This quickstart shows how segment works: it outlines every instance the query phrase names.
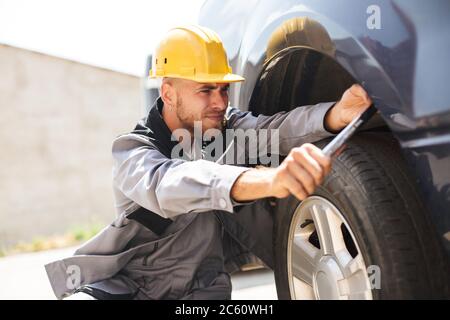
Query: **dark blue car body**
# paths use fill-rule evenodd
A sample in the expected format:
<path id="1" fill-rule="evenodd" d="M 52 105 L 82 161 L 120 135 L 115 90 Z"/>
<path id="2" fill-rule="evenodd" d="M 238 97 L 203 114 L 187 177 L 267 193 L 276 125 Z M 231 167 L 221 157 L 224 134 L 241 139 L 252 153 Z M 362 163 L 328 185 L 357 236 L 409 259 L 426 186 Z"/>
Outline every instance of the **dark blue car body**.
<path id="1" fill-rule="evenodd" d="M 437 233 L 449 252 L 450 218 L 450 84 L 450 0 L 420 0 L 279 0 L 219 1 L 211 0 L 205 2 L 200 13 L 199 23 L 216 31 L 223 40 L 233 72 L 244 76 L 247 81 L 231 86 L 230 103 L 257 113 L 263 112 L 272 113 L 282 110 L 278 105 L 298 105 L 339 98 L 345 88 L 353 82 L 361 83 L 372 98 L 381 116 L 381 126 L 390 131 L 397 140 L 415 178 L 424 203 L 432 216 Z M 278 42 L 275 52 L 269 52 L 273 36 L 284 22 L 297 17 L 306 17 L 322 26 L 328 35 L 332 49 L 308 45 L 308 39 L 286 40 L 284 46 Z M 310 83 L 290 74 L 285 62 L 293 57 L 313 63 L 327 59 L 329 65 L 324 72 L 313 68 L 308 71 L 308 65 L 297 65 L 297 69 L 304 73 L 303 79 L 321 78 L 310 89 L 315 95 L 308 95 L 306 90 L 300 84 Z M 271 93 L 268 88 L 278 85 L 267 76 L 272 72 L 285 73 L 291 84 L 290 90 L 279 92 L 276 102 L 267 102 Z M 304 95 L 286 97 L 294 90 L 304 90 Z M 330 78 L 330 86 L 320 87 Z M 277 106 L 261 107 L 272 103 Z"/>

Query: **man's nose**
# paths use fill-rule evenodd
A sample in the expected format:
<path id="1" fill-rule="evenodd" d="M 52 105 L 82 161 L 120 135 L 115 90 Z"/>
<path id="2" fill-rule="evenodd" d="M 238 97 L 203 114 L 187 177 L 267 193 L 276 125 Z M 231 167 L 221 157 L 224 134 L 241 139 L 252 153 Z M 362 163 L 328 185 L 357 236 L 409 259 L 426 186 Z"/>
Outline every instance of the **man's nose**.
<path id="1" fill-rule="evenodd" d="M 226 95 L 222 94 L 221 90 L 220 89 L 218 90 L 213 90 L 211 105 L 214 109 L 218 109 L 222 111 L 226 109 L 228 104 L 228 100 Z"/>

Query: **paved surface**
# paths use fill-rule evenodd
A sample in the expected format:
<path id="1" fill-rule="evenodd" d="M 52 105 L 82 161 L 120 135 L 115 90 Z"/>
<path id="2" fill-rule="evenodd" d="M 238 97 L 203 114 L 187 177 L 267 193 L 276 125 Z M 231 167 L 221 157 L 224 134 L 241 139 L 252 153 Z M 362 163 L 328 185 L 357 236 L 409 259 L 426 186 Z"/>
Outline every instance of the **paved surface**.
<path id="1" fill-rule="evenodd" d="M 76 248 L 67 248 L 35 253 L 24 254 L 2 258 L 0 258 L 0 300 L 31 300 L 35 299 L 50 300 L 55 299 L 44 268 L 44 264 L 71 255 Z M 273 272 L 265 269 L 256 270 L 236 273 L 232 277 L 232 282 L 233 288 L 232 295 L 232 299 L 251 300 L 264 300 L 277 299 L 276 291 L 274 281 Z"/>

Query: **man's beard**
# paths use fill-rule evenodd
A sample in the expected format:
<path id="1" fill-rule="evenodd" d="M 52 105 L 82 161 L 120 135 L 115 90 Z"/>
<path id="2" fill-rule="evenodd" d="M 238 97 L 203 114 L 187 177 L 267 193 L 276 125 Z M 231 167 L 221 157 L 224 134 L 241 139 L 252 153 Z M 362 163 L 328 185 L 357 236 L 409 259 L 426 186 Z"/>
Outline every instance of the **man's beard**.
<path id="1" fill-rule="evenodd" d="M 184 128 L 188 130 L 193 134 L 194 132 L 194 122 L 196 121 L 200 121 L 202 125 L 202 133 L 209 129 L 215 129 L 222 130 L 223 128 L 223 121 L 220 121 L 217 126 L 216 126 L 205 128 L 205 124 L 202 118 L 198 119 L 195 119 L 194 115 L 192 114 L 187 113 L 186 111 L 189 107 L 184 105 L 181 96 L 177 96 L 176 113 L 177 116 L 180 122 L 183 126 Z"/>
<path id="2" fill-rule="evenodd" d="M 178 119 L 184 128 L 188 130 L 192 133 L 193 133 L 194 127 L 194 120 L 192 115 L 186 114 L 186 110 L 183 104 L 182 98 L 179 96 L 177 96 L 176 113 Z"/>

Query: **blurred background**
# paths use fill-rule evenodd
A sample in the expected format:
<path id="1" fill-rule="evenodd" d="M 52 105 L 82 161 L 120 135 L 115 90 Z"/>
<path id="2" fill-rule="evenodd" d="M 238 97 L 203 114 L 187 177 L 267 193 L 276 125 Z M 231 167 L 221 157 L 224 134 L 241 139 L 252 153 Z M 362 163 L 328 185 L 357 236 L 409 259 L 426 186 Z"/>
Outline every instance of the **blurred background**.
<path id="1" fill-rule="evenodd" d="M 116 136 L 131 130 L 139 118 L 144 115 L 149 100 L 145 98 L 145 88 L 152 85 L 146 80 L 145 72 L 148 59 L 159 39 L 167 30 L 176 25 L 197 22 L 197 15 L 204 0 L 154 0 L 150 1 L 84 0 L 0 0 L 0 217 L 0 257 L 25 252 L 68 246 L 84 241 L 115 218 L 111 181 L 111 144 Z"/>
<path id="2" fill-rule="evenodd" d="M 115 219 L 116 214 L 113 202 L 111 145 L 116 136 L 131 131 L 139 119 L 144 116 L 157 95 L 156 83 L 148 80 L 149 58 L 162 35 L 176 25 L 197 23 L 198 14 L 204 0 L 107 0 L 0 0 L 0 251 L 0 299 L 55 299 L 44 269 L 44 264 L 72 255 L 76 247 L 90 238 Z M 276 299 L 273 272 L 248 266 L 245 275 L 237 272 L 233 277 L 233 299 Z"/>

